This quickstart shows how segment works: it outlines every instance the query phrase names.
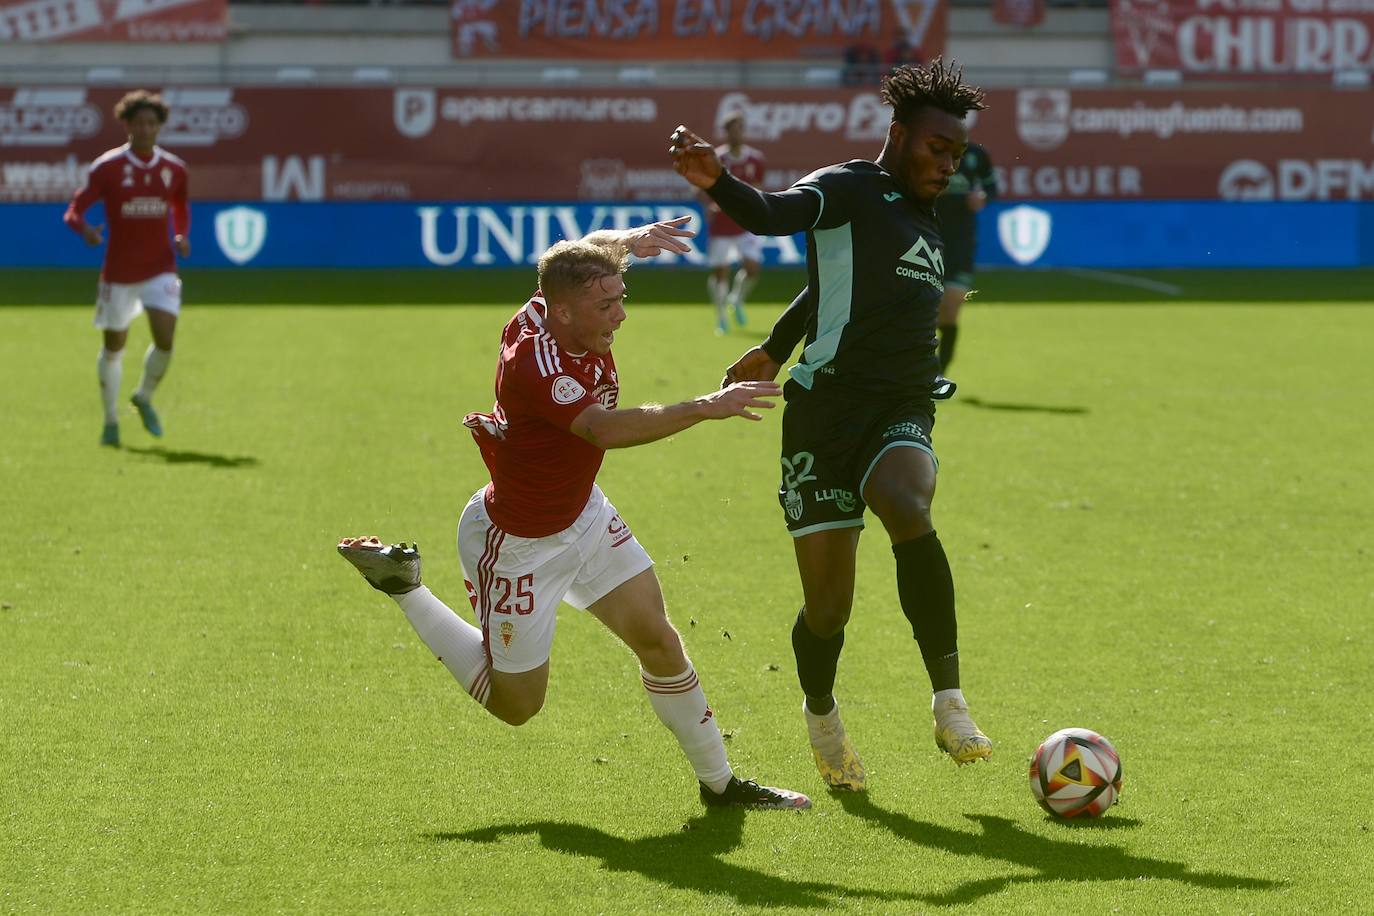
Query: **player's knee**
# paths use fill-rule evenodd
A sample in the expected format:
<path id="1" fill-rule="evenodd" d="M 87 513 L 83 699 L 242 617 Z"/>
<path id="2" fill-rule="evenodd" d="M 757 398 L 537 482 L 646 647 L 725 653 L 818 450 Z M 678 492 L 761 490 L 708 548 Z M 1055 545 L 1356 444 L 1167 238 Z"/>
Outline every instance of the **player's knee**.
<path id="1" fill-rule="evenodd" d="M 878 516 L 890 534 L 898 530 L 905 531 L 924 528 L 928 530 L 931 526 L 931 495 L 907 489 L 875 494 L 878 498 L 869 500 L 870 506 Z"/>
<path id="2" fill-rule="evenodd" d="M 829 599 L 814 603 L 808 600 L 805 610 L 806 625 L 818 638 L 829 639 L 842 631 L 848 622 L 852 608 L 852 597 L 836 595 Z"/>
<path id="3" fill-rule="evenodd" d="M 635 642 L 631 647 L 643 666 L 651 672 L 666 671 L 673 673 L 680 671 L 685 663 L 685 655 L 680 636 L 674 627 L 664 618 L 661 625 L 650 628 L 637 635 Z"/>
<path id="4" fill-rule="evenodd" d="M 515 698 L 502 703 L 496 708 L 488 707 L 504 722 L 513 726 L 519 726 L 524 724 L 534 717 L 543 708 L 544 696 L 535 697 Z"/>

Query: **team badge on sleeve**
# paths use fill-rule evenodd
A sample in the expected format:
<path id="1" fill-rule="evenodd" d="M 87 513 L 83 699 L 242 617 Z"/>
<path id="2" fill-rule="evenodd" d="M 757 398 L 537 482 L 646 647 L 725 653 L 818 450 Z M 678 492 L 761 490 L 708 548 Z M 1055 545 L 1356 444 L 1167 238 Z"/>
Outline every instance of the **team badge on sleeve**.
<path id="1" fill-rule="evenodd" d="M 552 396 L 555 402 L 565 405 L 574 403 L 586 396 L 586 390 L 582 384 L 569 376 L 563 375 L 554 379 L 552 386 Z"/>

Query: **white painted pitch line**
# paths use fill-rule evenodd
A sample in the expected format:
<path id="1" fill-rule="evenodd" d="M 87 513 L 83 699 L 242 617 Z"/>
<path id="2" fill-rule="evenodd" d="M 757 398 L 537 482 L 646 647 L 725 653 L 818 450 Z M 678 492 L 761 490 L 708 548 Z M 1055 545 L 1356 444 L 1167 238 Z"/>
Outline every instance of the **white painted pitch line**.
<path id="1" fill-rule="evenodd" d="M 1173 296 L 1178 296 L 1183 292 L 1182 287 L 1172 284 L 1154 280 L 1106 271 L 1083 268 L 1063 268 L 1064 272 L 1073 275 L 1102 280 L 1120 285 L 1135 287 L 1162 293 Z"/>

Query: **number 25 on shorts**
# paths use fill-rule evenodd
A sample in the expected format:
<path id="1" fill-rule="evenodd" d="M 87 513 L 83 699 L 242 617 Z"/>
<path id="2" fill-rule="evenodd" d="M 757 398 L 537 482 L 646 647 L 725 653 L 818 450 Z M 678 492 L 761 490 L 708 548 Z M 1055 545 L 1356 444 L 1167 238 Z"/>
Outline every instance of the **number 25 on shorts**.
<path id="1" fill-rule="evenodd" d="M 533 574 L 524 574 L 514 581 L 504 577 L 498 577 L 494 580 L 493 588 L 498 597 L 493 607 L 494 613 L 525 615 L 531 614 L 534 609 Z"/>

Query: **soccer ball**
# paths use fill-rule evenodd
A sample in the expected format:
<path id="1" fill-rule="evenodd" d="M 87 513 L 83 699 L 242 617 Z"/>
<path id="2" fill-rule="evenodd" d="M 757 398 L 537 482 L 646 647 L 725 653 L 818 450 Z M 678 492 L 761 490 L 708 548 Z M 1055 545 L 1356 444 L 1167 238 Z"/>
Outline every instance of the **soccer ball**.
<path id="1" fill-rule="evenodd" d="M 1121 790 L 1122 770 L 1118 753 L 1106 738 L 1092 730 L 1081 728 L 1067 728 L 1056 732 L 1045 739 L 1032 756 L 1029 771 L 1030 788 L 1038 803 L 1051 814 L 1065 818 L 1100 816 L 1117 801 Z"/>

